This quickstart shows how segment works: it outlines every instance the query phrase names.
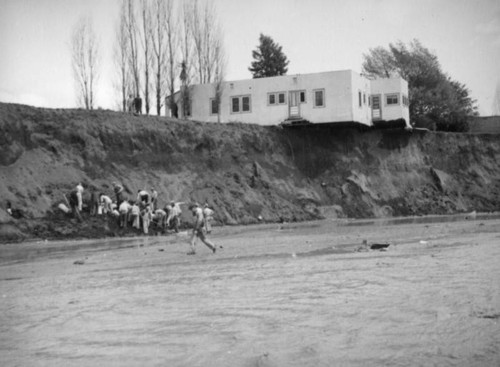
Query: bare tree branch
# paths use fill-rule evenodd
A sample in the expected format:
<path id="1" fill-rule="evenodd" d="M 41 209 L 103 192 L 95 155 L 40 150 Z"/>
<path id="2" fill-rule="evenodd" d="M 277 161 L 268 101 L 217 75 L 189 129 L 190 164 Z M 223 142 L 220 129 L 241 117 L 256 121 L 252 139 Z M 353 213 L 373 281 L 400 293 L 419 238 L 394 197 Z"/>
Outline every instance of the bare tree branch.
<path id="1" fill-rule="evenodd" d="M 193 40 L 195 57 L 195 67 L 197 74 L 198 82 L 202 84 L 215 82 L 215 69 L 217 61 L 216 51 L 218 47 L 222 47 L 223 37 L 216 15 L 216 11 L 212 1 L 206 1 L 202 8 L 197 0 L 194 0 L 190 9 L 191 18 L 190 23 L 190 32 Z"/>
<path id="2" fill-rule="evenodd" d="M 144 55 L 143 63 L 144 79 L 144 98 L 146 114 L 149 114 L 150 108 L 149 88 L 150 86 L 150 68 L 152 63 L 151 42 L 151 38 L 152 16 L 151 10 L 150 1 L 146 0 L 141 0 L 141 5 L 140 9 L 141 13 L 141 42 L 142 48 Z"/>
<path id="3" fill-rule="evenodd" d="M 168 92 L 170 96 L 169 105 L 170 110 L 173 111 L 172 117 L 177 117 L 177 107 L 174 100 L 176 75 L 176 61 L 178 54 L 178 48 L 179 44 L 178 39 L 178 24 L 174 17 L 173 4 L 173 0 L 167 0 L 167 15 L 165 24 L 167 59 L 168 61 L 166 66 L 167 70 L 166 76 Z"/>
<path id="4" fill-rule="evenodd" d="M 198 0 L 194 0 L 193 2 L 184 6 L 183 23 L 182 49 L 183 55 L 181 78 L 182 85 L 181 89 L 183 105 L 189 106 L 189 86 L 188 79 L 190 75 L 190 66 L 194 65 L 196 80 L 200 84 L 214 83 L 214 90 L 215 98 L 219 112 L 223 87 L 223 83 L 225 74 L 226 64 L 223 40 L 223 33 L 218 21 L 215 8 L 212 1 L 208 0 L 201 6 Z M 184 116 L 188 115 L 188 110 L 183 107 L 184 111 Z M 194 55 L 190 54 L 192 49 Z M 220 122 L 220 111 L 218 117 Z"/>
<path id="5" fill-rule="evenodd" d="M 129 47 L 129 53 L 128 51 L 129 58 L 128 62 L 130 71 L 133 79 L 133 85 L 134 89 L 135 97 L 140 97 L 140 73 L 138 43 L 137 39 L 138 35 L 137 25 L 134 4 L 133 0 L 122 0 L 126 2 L 126 24 Z"/>
<path id="6" fill-rule="evenodd" d="M 93 29 L 92 20 L 88 17 L 82 17 L 74 26 L 71 39 L 72 61 L 73 72 L 77 90 L 77 97 L 79 105 L 89 110 L 94 108 L 95 98 L 95 91 L 98 74 L 98 69 L 99 55 L 97 39 Z"/>
<path id="7" fill-rule="evenodd" d="M 182 59 L 180 67 L 181 95 L 181 109 L 183 118 L 187 118 L 190 114 L 190 87 L 191 83 L 194 78 L 193 73 L 193 66 L 194 62 L 192 61 L 193 47 L 193 42 L 192 31 L 193 27 L 191 23 L 193 22 L 192 5 L 188 2 L 184 2 L 182 8 L 179 8 L 179 17 L 182 21 L 180 29 L 181 37 L 181 49 Z"/>
<path id="8" fill-rule="evenodd" d="M 167 4 L 171 3 L 171 1 L 166 2 L 162 0 L 154 0 L 152 7 L 152 25 L 150 29 L 151 34 L 150 36 L 152 45 L 153 57 L 152 63 L 153 73 L 153 87 L 155 95 L 157 115 L 160 115 L 163 104 L 163 97 L 166 86 L 164 75 L 166 71 L 166 61 L 167 57 L 166 53 L 165 28 L 166 28 L 165 24 L 167 16 L 168 8 Z"/>
<path id="9" fill-rule="evenodd" d="M 122 111 L 127 111 L 127 103 L 128 97 L 131 92 L 131 77 L 128 63 L 129 57 L 127 21 L 126 15 L 127 11 L 127 2 L 122 1 L 120 12 L 119 21 L 117 26 L 114 53 L 114 60 L 118 75 L 118 81 L 117 86 L 120 92 L 120 102 Z"/>

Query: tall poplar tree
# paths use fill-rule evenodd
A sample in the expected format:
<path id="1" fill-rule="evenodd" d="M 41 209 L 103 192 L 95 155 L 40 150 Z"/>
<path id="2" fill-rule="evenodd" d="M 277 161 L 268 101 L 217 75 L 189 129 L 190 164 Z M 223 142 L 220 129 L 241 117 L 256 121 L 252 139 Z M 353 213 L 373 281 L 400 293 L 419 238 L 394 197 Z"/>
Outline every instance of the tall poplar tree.
<path id="1" fill-rule="evenodd" d="M 121 5 L 119 19 L 117 24 L 113 57 L 114 57 L 115 69 L 117 72 L 116 86 L 120 94 L 120 100 L 121 110 L 125 113 L 128 109 L 127 102 L 129 93 L 131 93 L 131 88 L 132 82 L 128 62 L 129 52 L 128 45 L 127 14 L 127 3 L 122 0 Z"/>
<path id="2" fill-rule="evenodd" d="M 78 101 L 81 106 L 88 110 L 94 109 L 95 99 L 96 83 L 98 75 L 98 69 L 99 53 L 97 39 L 93 27 L 92 20 L 88 17 L 81 17 L 74 27 L 71 39 L 72 65 L 77 92 Z"/>

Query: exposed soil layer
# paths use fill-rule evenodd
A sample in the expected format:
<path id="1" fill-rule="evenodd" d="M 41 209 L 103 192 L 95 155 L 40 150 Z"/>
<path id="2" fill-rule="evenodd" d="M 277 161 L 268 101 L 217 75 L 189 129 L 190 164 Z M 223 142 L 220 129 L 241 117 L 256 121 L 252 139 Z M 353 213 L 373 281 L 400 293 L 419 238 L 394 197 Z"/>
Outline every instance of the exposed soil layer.
<path id="1" fill-rule="evenodd" d="M 56 207 L 65 201 L 63 197 L 80 181 L 85 188 L 84 201 L 88 201 L 92 190 L 112 195 L 112 181 L 122 182 L 129 196 L 134 198 L 138 189 L 156 187 L 161 206 L 171 200 L 208 203 L 215 208 L 217 224 L 250 224 L 259 222 L 300 221 L 330 216 L 360 218 L 452 213 L 474 211 L 487 212 L 500 210 L 500 140 L 498 135 L 481 135 L 440 133 L 424 131 L 343 129 L 313 126 L 308 128 L 292 129 L 235 123 L 225 124 L 203 123 L 148 116 L 139 116 L 109 111 L 45 109 L 13 104 L 0 104 L 0 241 L 11 241 L 34 238 L 95 237 L 128 234 L 117 230 L 113 220 L 89 219 L 82 224 L 64 217 Z M 5 211 L 7 200 L 22 219 L 13 219 Z"/>

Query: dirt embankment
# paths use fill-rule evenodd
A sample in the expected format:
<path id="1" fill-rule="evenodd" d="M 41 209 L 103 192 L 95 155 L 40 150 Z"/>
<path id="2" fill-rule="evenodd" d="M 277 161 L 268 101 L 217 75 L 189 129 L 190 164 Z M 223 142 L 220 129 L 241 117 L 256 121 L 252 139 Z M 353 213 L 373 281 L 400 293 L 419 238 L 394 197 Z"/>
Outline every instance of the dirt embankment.
<path id="1" fill-rule="evenodd" d="M 500 140 L 498 135 L 477 135 L 397 131 L 364 131 L 315 127 L 290 130 L 246 124 L 208 124 L 170 119 L 163 117 L 135 116 L 118 112 L 46 109 L 10 104 L 0 104 L 0 218 L 3 239 L 11 240 L 21 236 L 21 232 L 27 237 L 76 236 L 95 236 L 114 233 L 112 221 L 93 220 L 81 225 L 60 216 L 56 205 L 64 201 L 63 196 L 80 181 L 85 187 L 84 200 L 89 198 L 92 189 L 112 195 L 112 181 L 122 182 L 130 197 L 134 197 L 138 189 L 156 187 L 161 205 L 170 200 L 207 202 L 216 209 L 216 221 L 223 224 L 254 223 L 261 217 L 263 221 L 297 221 L 318 218 L 324 214 L 353 217 L 371 217 L 450 213 L 472 211 L 495 211 L 500 209 Z M 16 209 L 21 209 L 26 219 L 14 220 L 4 211 L 7 200 Z"/>

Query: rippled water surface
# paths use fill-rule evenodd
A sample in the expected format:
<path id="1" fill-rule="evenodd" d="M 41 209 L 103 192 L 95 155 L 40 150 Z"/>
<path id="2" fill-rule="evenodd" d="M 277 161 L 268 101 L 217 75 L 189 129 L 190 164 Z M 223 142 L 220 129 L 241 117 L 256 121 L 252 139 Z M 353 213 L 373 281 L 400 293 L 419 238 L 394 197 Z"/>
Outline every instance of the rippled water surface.
<path id="1" fill-rule="evenodd" d="M 212 238 L 220 246 L 215 256 L 199 243 L 196 256 L 187 256 L 187 235 L 102 241 L 46 242 L 0 246 L 0 357 L 2 366 L 374 366 L 500 366 L 500 220 L 491 218 L 472 221 L 454 221 L 450 223 L 411 223 L 344 226 L 327 221 L 306 225 L 268 225 L 244 228 L 216 228 Z M 391 243 L 386 251 L 368 251 L 362 241 Z"/>

